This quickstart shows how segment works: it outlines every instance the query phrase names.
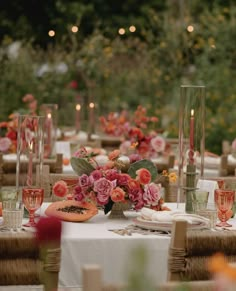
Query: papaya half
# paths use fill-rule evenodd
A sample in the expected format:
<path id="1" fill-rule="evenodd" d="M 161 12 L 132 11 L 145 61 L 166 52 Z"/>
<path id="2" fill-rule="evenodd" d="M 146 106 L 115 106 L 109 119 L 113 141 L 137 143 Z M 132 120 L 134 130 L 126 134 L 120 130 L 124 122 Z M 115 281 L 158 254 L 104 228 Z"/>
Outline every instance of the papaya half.
<path id="1" fill-rule="evenodd" d="M 58 201 L 51 203 L 45 211 L 46 216 L 52 216 L 56 217 L 61 220 L 71 222 L 82 222 L 88 220 L 94 216 L 98 213 L 98 209 L 95 205 L 91 203 L 72 200 L 67 200 L 63 201 Z"/>

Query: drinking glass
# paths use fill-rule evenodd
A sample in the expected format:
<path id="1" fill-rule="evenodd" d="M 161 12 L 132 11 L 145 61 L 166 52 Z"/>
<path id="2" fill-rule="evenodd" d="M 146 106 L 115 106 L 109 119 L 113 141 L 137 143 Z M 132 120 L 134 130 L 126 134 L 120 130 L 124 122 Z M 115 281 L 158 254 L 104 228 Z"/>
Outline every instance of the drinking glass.
<path id="1" fill-rule="evenodd" d="M 221 222 L 217 224 L 217 226 L 226 227 L 231 227 L 232 225 L 226 222 L 231 218 L 231 217 L 233 213 L 232 208 L 234 202 L 235 192 L 234 190 L 224 189 L 216 189 L 214 192 L 214 197 L 216 206 L 218 210 L 218 218 L 219 218 Z"/>
<path id="2" fill-rule="evenodd" d="M 27 223 L 22 226 L 30 227 L 34 227 L 36 226 L 35 219 L 35 211 L 41 207 L 43 201 L 44 195 L 44 189 L 42 188 L 34 188 L 28 187 L 30 188 L 23 188 L 22 191 L 22 198 L 25 208 L 28 210 L 29 214 L 29 219 L 28 223 Z"/>
<path id="3" fill-rule="evenodd" d="M 11 230 L 16 230 L 21 228 L 23 217 L 23 208 L 22 203 L 15 200 L 6 200 L 2 202 L 2 207 L 3 225 L 4 227 Z"/>
<path id="4" fill-rule="evenodd" d="M 209 193 L 208 191 L 202 190 L 195 190 L 192 194 L 192 202 L 193 212 L 196 213 L 200 210 L 206 209 L 208 201 Z"/>

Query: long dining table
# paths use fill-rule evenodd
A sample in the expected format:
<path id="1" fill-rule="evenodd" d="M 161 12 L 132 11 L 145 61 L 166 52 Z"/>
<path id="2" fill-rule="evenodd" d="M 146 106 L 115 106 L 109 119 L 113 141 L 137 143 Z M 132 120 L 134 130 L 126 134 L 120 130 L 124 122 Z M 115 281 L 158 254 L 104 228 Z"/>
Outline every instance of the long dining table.
<path id="1" fill-rule="evenodd" d="M 82 267 L 87 264 L 97 264 L 101 266 L 103 271 L 103 278 L 105 283 L 125 283 L 128 278 L 129 272 L 135 265 L 134 254 L 139 248 L 143 248 L 146 252 L 147 260 L 146 273 L 148 277 L 156 285 L 167 281 L 167 272 L 168 250 L 170 242 L 170 234 L 159 234 L 149 231 L 142 233 L 131 232 L 123 233 L 121 231 L 133 224 L 133 219 L 140 214 L 135 211 L 125 211 L 127 219 L 111 219 L 100 210 L 98 214 L 87 221 L 83 222 L 63 222 L 62 227 L 62 234 L 61 247 L 62 251 L 61 266 L 59 277 L 59 285 L 69 287 L 82 287 Z M 44 215 L 44 211 L 48 207 L 49 203 L 43 203 L 41 210 L 41 215 Z"/>

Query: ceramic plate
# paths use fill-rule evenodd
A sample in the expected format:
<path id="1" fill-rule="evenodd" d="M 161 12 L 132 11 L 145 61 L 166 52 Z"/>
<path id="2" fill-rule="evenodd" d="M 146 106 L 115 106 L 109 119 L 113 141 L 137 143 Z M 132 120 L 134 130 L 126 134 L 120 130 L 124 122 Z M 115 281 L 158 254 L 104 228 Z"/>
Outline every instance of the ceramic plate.
<path id="1" fill-rule="evenodd" d="M 171 231 L 173 222 L 163 222 L 151 221 L 140 218 L 142 217 L 138 217 L 134 219 L 133 220 L 133 224 L 137 226 L 144 229 L 154 230 L 165 231 Z M 206 224 L 202 222 L 195 222 L 197 223 L 189 224 L 188 223 L 188 228 L 193 229 L 201 229 L 206 228 Z"/>

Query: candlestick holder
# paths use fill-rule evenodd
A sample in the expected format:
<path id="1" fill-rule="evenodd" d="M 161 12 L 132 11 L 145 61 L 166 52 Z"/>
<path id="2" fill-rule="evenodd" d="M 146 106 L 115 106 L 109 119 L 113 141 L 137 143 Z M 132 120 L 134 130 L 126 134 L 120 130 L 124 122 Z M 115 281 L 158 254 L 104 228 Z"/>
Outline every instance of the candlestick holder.
<path id="1" fill-rule="evenodd" d="M 204 163 L 205 141 L 205 86 L 198 86 L 182 85 L 180 89 L 179 123 L 179 150 L 178 163 L 179 189 L 177 197 L 177 203 L 181 202 L 179 198 L 185 195 L 186 205 L 186 212 L 192 212 L 192 205 L 191 201 L 192 197 L 192 193 L 196 190 L 197 177 L 204 177 Z"/>
<path id="2" fill-rule="evenodd" d="M 43 135 L 45 118 L 41 116 L 19 115 L 17 120 L 18 124 L 17 139 L 17 150 L 16 173 L 16 186 L 18 190 L 23 187 L 28 187 L 39 186 L 40 182 L 39 181 L 42 176 L 43 161 L 44 153 L 44 137 Z M 36 168 L 38 169 L 38 174 L 36 178 Z"/>
<path id="3" fill-rule="evenodd" d="M 58 105 L 56 104 L 42 104 L 40 108 L 40 115 L 41 115 L 45 117 L 44 128 L 44 157 L 47 158 L 55 158 L 56 154 L 55 143 L 56 143 L 57 135 L 57 131 L 58 111 Z"/>
<path id="4" fill-rule="evenodd" d="M 95 125 L 96 120 L 95 115 L 95 104 L 94 102 L 90 102 L 88 108 L 89 112 L 88 116 L 89 120 L 88 125 L 89 126 L 88 131 L 88 140 L 91 141 L 91 135 L 95 133 L 96 123 Z"/>

